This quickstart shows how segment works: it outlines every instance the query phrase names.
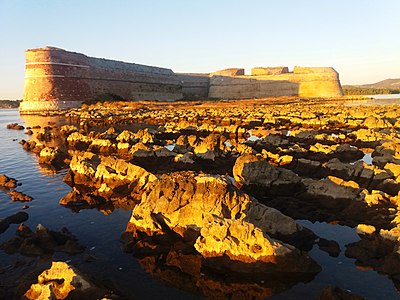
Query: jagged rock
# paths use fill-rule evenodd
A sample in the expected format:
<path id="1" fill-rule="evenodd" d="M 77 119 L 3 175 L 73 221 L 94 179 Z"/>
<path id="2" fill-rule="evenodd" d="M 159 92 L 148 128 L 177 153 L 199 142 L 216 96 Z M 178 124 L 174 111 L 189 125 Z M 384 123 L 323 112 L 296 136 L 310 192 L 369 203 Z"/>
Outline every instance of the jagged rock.
<path id="1" fill-rule="evenodd" d="M 43 144 L 35 142 L 34 140 L 24 141 L 26 140 L 21 140 L 19 143 L 22 145 L 23 149 L 27 151 L 36 153 L 40 153 L 41 150 L 45 147 Z"/>
<path id="2" fill-rule="evenodd" d="M 245 190 L 256 196 L 262 196 L 266 194 L 278 194 L 289 195 L 302 190 L 300 177 L 296 174 L 293 171 L 270 165 L 266 160 L 251 154 L 246 154 L 237 158 L 237 159 L 233 168 L 233 174 L 236 182 L 245 186 Z"/>
<path id="3" fill-rule="evenodd" d="M 18 224 L 26 221 L 28 218 L 29 217 L 27 213 L 23 212 L 19 212 L 12 215 L 2 219 L 0 219 L 0 233 L 6 232 L 5 231 L 8 229 L 10 224 Z"/>
<path id="4" fill-rule="evenodd" d="M 133 145 L 129 152 L 134 157 L 138 157 L 145 158 L 154 157 L 154 151 L 148 146 L 141 142 L 139 142 L 134 145 L 134 147 Z"/>
<path id="5" fill-rule="evenodd" d="M 257 261 L 270 262 L 275 262 L 277 256 L 283 256 L 290 253 L 294 250 L 294 246 L 285 245 L 277 241 L 272 239 L 260 229 L 254 226 L 254 224 L 240 220 L 230 219 L 225 219 L 209 216 L 200 231 L 200 235 L 196 241 L 194 248 L 206 258 L 226 255 L 233 260 L 239 260 L 248 263 L 253 263 Z"/>
<path id="6" fill-rule="evenodd" d="M 15 188 L 17 185 L 17 180 L 13 178 L 11 178 L 4 174 L 0 174 L 0 187 L 3 188 L 8 189 Z"/>
<path id="7" fill-rule="evenodd" d="M 356 229 L 357 233 L 357 234 L 362 235 L 371 235 L 375 233 L 376 232 L 376 228 L 374 226 L 365 224 L 358 224 Z"/>
<path id="8" fill-rule="evenodd" d="M 98 153 L 108 155 L 112 154 L 116 150 L 116 146 L 110 140 L 106 139 L 95 138 L 93 139 L 92 139 L 87 151 L 95 153 Z"/>
<path id="9" fill-rule="evenodd" d="M 78 155 L 73 156 L 70 165 L 70 177 L 69 175 L 66 182 L 72 186 L 81 185 L 86 186 L 93 190 L 93 195 L 100 196 L 105 199 L 110 199 L 124 197 L 132 195 L 134 197 L 140 197 L 141 193 L 146 189 L 148 184 L 157 179 L 155 176 L 144 169 L 140 167 L 127 162 L 123 160 L 112 157 L 101 157 L 89 152 L 85 152 L 82 156 Z M 67 181 L 69 177 L 70 182 Z"/>
<path id="10" fill-rule="evenodd" d="M 39 256 L 51 254 L 56 251 L 63 252 L 70 254 L 75 254 L 83 252 L 84 247 L 80 246 L 76 238 L 67 228 L 63 228 L 60 232 L 49 230 L 42 225 L 38 224 L 34 233 L 26 226 L 20 226 L 16 231 L 17 236 L 4 243 L 0 244 L 0 249 L 3 249 L 7 253 L 11 254 L 15 253 L 19 253 L 26 256 Z"/>
<path id="11" fill-rule="evenodd" d="M 151 134 L 148 128 L 146 128 L 140 130 L 134 134 L 135 139 L 139 141 L 144 144 L 148 144 L 154 143 L 154 138 L 153 134 Z"/>
<path id="12" fill-rule="evenodd" d="M 107 296 L 107 291 L 103 288 L 96 286 L 89 278 L 74 267 L 64 262 L 55 262 L 53 261 L 50 269 L 43 271 L 38 277 L 38 283 L 32 284 L 29 290 L 23 295 L 28 299 L 66 299 L 68 296 L 68 299 L 107 299 L 102 297 Z"/>
<path id="13" fill-rule="evenodd" d="M 127 143 L 129 144 L 134 142 L 136 138 L 134 133 L 128 130 L 123 130 L 116 138 L 117 142 L 122 143 Z"/>
<path id="14" fill-rule="evenodd" d="M 65 159 L 68 158 L 68 154 L 65 153 L 61 151 L 58 147 L 54 148 L 50 147 L 46 147 L 41 150 L 39 154 L 39 158 L 38 162 L 42 164 L 45 164 L 50 165 L 58 169 L 62 168 L 65 164 Z"/>
<path id="15" fill-rule="evenodd" d="M 341 251 L 339 244 L 336 241 L 332 240 L 328 240 L 323 238 L 319 238 L 318 245 L 321 250 L 327 252 L 329 255 L 334 257 L 338 257 Z"/>
<path id="16" fill-rule="evenodd" d="M 195 163 L 194 158 L 195 158 L 193 153 L 192 152 L 188 152 L 184 154 L 177 154 L 174 158 L 174 162 L 177 163 L 188 164 L 190 165 Z"/>
<path id="17" fill-rule="evenodd" d="M 370 129 L 381 128 L 389 128 L 393 126 L 387 121 L 383 119 L 375 117 L 376 116 L 369 116 L 363 121 L 362 126 L 363 126 Z"/>
<path id="18" fill-rule="evenodd" d="M 74 132 L 68 136 L 67 141 L 68 145 L 73 148 L 75 149 L 82 150 L 86 150 L 89 146 L 91 143 L 91 139 L 88 137 L 78 132 Z"/>
<path id="19" fill-rule="evenodd" d="M 357 200 L 361 200 L 359 196 L 361 190 L 356 182 L 349 181 L 345 181 L 339 178 L 333 176 L 329 176 L 325 179 L 321 180 L 316 180 L 308 178 L 302 180 L 302 182 L 306 188 L 306 191 L 300 196 L 302 197 L 316 202 L 323 207 L 339 211 L 343 209 L 349 205 L 351 201 Z"/>
<path id="20" fill-rule="evenodd" d="M 136 236 L 138 232 L 142 232 L 149 236 L 162 235 L 172 230 L 186 240 L 197 241 L 194 246 L 207 256 L 219 257 L 224 253 L 231 253 L 232 258 L 241 261 L 254 261 L 258 254 L 258 250 L 262 257 L 268 253 L 272 256 L 283 258 L 286 253 L 299 252 L 294 247 L 285 245 L 278 241 L 274 244 L 273 240 L 268 235 L 282 237 L 294 235 L 300 232 L 304 229 L 292 219 L 272 208 L 267 207 L 235 188 L 226 176 L 198 175 L 191 172 L 181 172 L 165 175 L 151 183 L 142 195 L 141 203 L 133 209 L 132 216 L 127 227 L 127 232 L 131 232 Z M 219 243 L 218 239 L 223 240 L 222 236 L 214 238 L 212 234 L 221 235 L 227 233 L 229 241 L 233 242 L 232 249 L 227 250 L 228 244 Z M 250 254 L 247 243 L 262 243 L 261 250 L 256 246 Z M 225 227 L 225 231 L 218 226 Z M 269 257 L 264 261 L 273 259 Z M 300 255 L 305 260 L 309 260 Z"/>
<path id="21" fill-rule="evenodd" d="M 62 125 L 60 129 L 60 133 L 64 135 L 64 136 L 68 136 L 73 133 L 78 131 L 78 128 L 74 125 Z"/>
<path id="22" fill-rule="evenodd" d="M 32 197 L 25 194 L 21 192 L 19 192 L 15 190 L 12 190 L 7 193 L 11 196 L 11 200 L 14 201 L 25 202 L 29 202 L 33 200 L 33 198 Z"/>
<path id="23" fill-rule="evenodd" d="M 215 158 L 220 157 L 225 147 L 224 143 L 227 139 L 223 136 L 219 134 L 216 134 L 212 133 L 195 145 L 193 147 L 193 153 L 198 157 L 207 160 L 215 160 Z"/>
<path id="24" fill-rule="evenodd" d="M 326 286 L 320 293 L 316 299 L 317 300 L 365 300 L 365 298 L 358 295 L 356 295 L 348 291 L 346 291 L 336 286 Z"/>
<path id="25" fill-rule="evenodd" d="M 334 151 L 334 155 L 340 160 L 346 162 L 355 161 L 360 159 L 363 158 L 364 154 L 362 151 L 348 144 L 340 144 Z"/>
<path id="26" fill-rule="evenodd" d="M 24 126 L 20 125 L 17 123 L 10 123 L 12 124 L 7 124 L 7 129 L 19 130 L 23 130 L 25 129 Z"/>

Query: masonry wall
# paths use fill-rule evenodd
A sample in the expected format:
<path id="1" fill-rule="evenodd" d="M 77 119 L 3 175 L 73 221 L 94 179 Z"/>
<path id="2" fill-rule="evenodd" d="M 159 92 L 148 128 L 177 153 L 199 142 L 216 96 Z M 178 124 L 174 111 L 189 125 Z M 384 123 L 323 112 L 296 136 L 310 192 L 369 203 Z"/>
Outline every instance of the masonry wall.
<path id="1" fill-rule="evenodd" d="M 238 68 L 233 68 L 222 70 L 207 74 L 182 73 L 178 74 L 169 69 L 97 58 L 89 57 L 83 54 L 71 52 L 56 48 L 47 47 L 42 48 L 26 50 L 26 68 L 24 94 L 23 101 L 20 106 L 20 111 L 24 113 L 66 109 L 80 106 L 84 102 L 105 94 L 112 94 L 129 101 L 140 100 L 153 100 L 172 101 L 182 99 L 203 99 L 207 98 L 226 99 L 242 99 L 287 96 L 312 97 L 337 97 L 343 95 L 338 74 L 333 68 L 318 68 L 296 67 L 290 73 L 287 67 L 258 67 L 252 69 L 252 76 L 244 75 L 244 69 Z"/>
<path id="2" fill-rule="evenodd" d="M 234 77 L 228 76 L 214 76 L 210 78 L 209 97 L 223 99 L 235 99 L 258 98 L 281 96 L 294 96 L 315 98 L 316 97 L 339 97 L 343 95 L 342 90 L 337 72 L 332 68 L 313 68 L 295 67 L 293 72 L 286 72 L 286 69 L 278 70 L 273 67 L 271 71 L 265 70 L 268 68 L 263 68 L 262 72 L 256 72 L 256 74 L 268 74 L 264 75 L 236 76 Z M 267 75 L 272 73 L 279 73 L 275 75 Z"/>
<path id="3" fill-rule="evenodd" d="M 113 94 L 128 100 L 160 100 L 171 101 L 183 98 L 181 85 L 173 71 L 168 69 L 96 58 L 92 58 L 85 55 L 54 48 L 41 48 L 26 51 L 26 67 L 24 93 L 23 101 L 20 106 L 20 112 L 66 109 L 79 106 L 84 102 L 103 94 Z"/>
<path id="4" fill-rule="evenodd" d="M 183 99 L 203 99 L 208 98 L 210 77 L 209 78 L 210 74 L 206 74 L 184 73 L 177 73 L 177 77 L 182 87 Z"/>

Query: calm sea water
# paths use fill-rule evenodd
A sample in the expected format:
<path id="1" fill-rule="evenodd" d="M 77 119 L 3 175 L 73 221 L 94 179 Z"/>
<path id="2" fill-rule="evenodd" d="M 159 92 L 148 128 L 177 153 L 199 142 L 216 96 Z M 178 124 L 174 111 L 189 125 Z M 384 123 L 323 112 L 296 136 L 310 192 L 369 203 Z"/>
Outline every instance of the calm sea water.
<path id="1" fill-rule="evenodd" d="M 86 248 L 88 252 L 96 258 L 94 262 L 88 263 L 81 263 L 75 256 L 67 257 L 55 253 L 54 258 L 70 259 L 82 271 L 100 279 L 112 281 L 118 289 L 136 299 L 196 299 L 198 296 L 181 291 L 160 281 L 144 271 L 135 258 L 130 254 L 125 253 L 121 250 L 119 240 L 120 236 L 124 231 L 131 212 L 118 209 L 109 215 L 105 215 L 95 209 L 83 210 L 79 213 L 74 213 L 58 204 L 59 200 L 71 190 L 63 181 L 66 171 L 63 170 L 55 174 L 43 170 L 38 164 L 35 155 L 25 152 L 18 143 L 20 139 L 29 139 L 22 131 L 7 130 L 5 125 L 15 122 L 27 126 L 42 124 L 46 125 L 50 118 L 26 116 L 20 117 L 17 109 L 2 109 L 0 113 L 0 172 L 17 179 L 22 184 L 18 190 L 34 197 L 27 210 L 30 219 L 25 223 L 33 229 L 40 223 L 52 230 L 59 230 L 63 227 L 69 228 Z M 323 238 L 336 240 L 340 244 L 342 252 L 336 259 L 321 251 L 315 246 L 309 254 L 322 266 L 323 270 L 312 282 L 305 284 L 298 284 L 289 290 L 273 296 L 269 299 L 312 299 L 325 285 L 337 285 L 344 289 L 348 289 L 369 299 L 398 299 L 400 295 L 388 278 L 373 271 L 363 271 L 356 268 L 355 261 L 344 256 L 345 244 L 359 240 L 355 230 L 344 226 L 321 223 L 313 224 L 307 221 L 298 221 Z M 8 216 L 20 210 L 23 204 L 11 201 L 9 196 L 0 191 L 0 218 Z M 20 255 L 8 255 L 0 250 L 0 269 L 20 259 Z M 17 225 L 13 225 L 6 232 L 0 235 L 0 242 L 4 242 L 14 236 Z M 55 118 L 50 121 L 61 122 Z"/>
<path id="2" fill-rule="evenodd" d="M 348 106 L 370 105 L 383 105 L 400 104 L 400 94 L 387 94 L 383 95 L 371 95 L 365 96 L 373 99 L 363 100 L 346 101 L 345 105 Z"/>

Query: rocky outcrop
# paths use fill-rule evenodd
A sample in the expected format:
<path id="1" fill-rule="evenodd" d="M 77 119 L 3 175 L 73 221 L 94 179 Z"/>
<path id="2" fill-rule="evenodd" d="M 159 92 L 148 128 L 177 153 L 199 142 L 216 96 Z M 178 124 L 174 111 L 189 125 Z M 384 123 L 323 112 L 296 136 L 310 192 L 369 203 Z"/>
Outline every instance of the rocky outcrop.
<path id="1" fill-rule="evenodd" d="M 30 289 L 24 293 L 24 297 L 31 300 L 42 299 L 90 299 L 106 299 L 107 295 L 107 291 L 103 288 L 96 286 L 89 278 L 74 267 L 64 262 L 59 262 L 53 261 L 50 269 L 45 270 L 37 277 L 37 283 L 31 285 Z"/>
<path id="2" fill-rule="evenodd" d="M 32 197 L 21 192 L 14 190 L 12 190 L 7 193 L 11 196 L 11 200 L 14 201 L 25 202 L 29 202 L 33 200 L 33 198 Z"/>
<path id="3" fill-rule="evenodd" d="M 131 201 L 133 206 L 135 201 L 139 199 L 143 191 L 145 191 L 150 183 L 156 180 L 156 176 L 148 172 L 144 169 L 120 159 L 112 157 L 102 157 L 86 151 L 83 155 L 77 155 L 73 156 L 70 164 L 70 170 L 65 180 L 68 184 L 76 188 L 68 195 L 61 200 L 61 204 L 66 205 L 81 205 L 81 201 L 85 201 L 87 204 L 97 204 L 107 201 L 121 201 L 121 198 L 126 198 L 127 201 Z M 86 195 L 89 194 L 90 196 L 77 197 L 79 194 L 79 187 L 83 188 Z M 89 202 L 93 200 L 93 203 Z"/>
<path id="4" fill-rule="evenodd" d="M 233 168 L 233 173 L 235 180 L 238 184 L 243 185 L 245 190 L 256 196 L 264 196 L 267 194 L 273 194 L 286 195 L 300 192 L 303 188 L 301 182 L 301 178 L 295 173 L 289 170 L 273 166 L 261 157 L 250 154 L 246 154 L 237 158 L 237 159 Z"/>
<path id="5" fill-rule="evenodd" d="M 65 161 L 69 156 L 68 154 L 61 151 L 58 147 L 54 148 L 50 147 L 45 147 L 40 151 L 39 156 L 38 162 L 41 164 L 45 164 L 53 167 L 57 169 L 60 169 L 66 165 Z"/>
<path id="6" fill-rule="evenodd" d="M 13 178 L 11 178 L 4 174 L 0 174 L 0 186 L 1 188 L 10 189 L 15 188 L 17 185 L 17 180 Z"/>
<path id="7" fill-rule="evenodd" d="M 15 253 L 19 253 L 26 256 L 46 256 L 51 255 L 55 252 L 62 252 L 70 254 L 75 254 L 83 252 L 84 248 L 78 242 L 76 237 L 66 228 L 63 228 L 60 232 L 49 230 L 41 224 L 38 224 L 34 233 L 29 227 L 28 227 L 21 223 L 16 232 L 17 236 L 4 243 L 0 244 L 0 249 L 3 249 L 7 253 L 11 254 Z"/>
<path id="8" fill-rule="evenodd" d="M 0 219 L 0 234 L 6 231 L 9 227 L 9 225 L 14 224 L 18 224 L 26 221 L 29 217 L 27 213 L 23 212 L 19 212 L 5 218 Z"/>
<path id="9" fill-rule="evenodd" d="M 234 187 L 228 178 L 223 176 L 199 175 L 189 172 L 181 172 L 163 176 L 149 185 L 147 190 L 142 194 L 141 202 L 133 209 L 132 215 L 126 230 L 136 236 L 140 233 L 144 233 L 149 236 L 163 235 L 171 231 L 194 244 L 197 251 L 206 257 L 222 257 L 226 255 L 232 260 L 248 263 L 270 263 L 278 265 L 274 269 L 284 272 L 315 272 L 318 268 L 305 256 L 294 247 L 283 243 L 270 237 L 273 236 L 288 237 L 299 233 L 304 229 L 290 218 L 273 209 L 259 203 Z M 308 261 L 309 269 L 296 270 L 288 268 L 280 269 L 280 262 L 287 260 L 294 257 L 304 262 Z"/>

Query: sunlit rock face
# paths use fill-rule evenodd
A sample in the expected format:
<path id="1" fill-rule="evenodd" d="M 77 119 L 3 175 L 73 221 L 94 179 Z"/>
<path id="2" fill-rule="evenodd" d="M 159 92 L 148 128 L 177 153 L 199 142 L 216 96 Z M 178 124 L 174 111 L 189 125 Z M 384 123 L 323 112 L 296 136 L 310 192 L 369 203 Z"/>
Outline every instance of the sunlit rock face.
<path id="1" fill-rule="evenodd" d="M 51 268 L 42 272 L 38 277 L 38 282 L 31 285 L 30 289 L 25 293 L 24 297 L 31 300 L 42 299 L 65 299 L 68 297 L 71 299 L 89 299 L 89 297 L 97 298 L 101 298 L 106 295 L 106 291 L 98 287 L 86 276 L 73 267 L 64 262 L 52 262 Z"/>
<path id="2" fill-rule="evenodd" d="M 128 206 L 133 206 L 135 201 L 139 199 L 142 192 L 146 190 L 149 184 L 153 181 L 157 179 L 156 176 L 148 172 L 144 169 L 120 159 L 115 158 L 110 156 L 106 157 L 101 157 L 90 152 L 86 152 L 82 155 L 74 155 L 71 161 L 69 174 L 66 178 L 66 182 L 72 186 L 74 190 L 59 202 L 63 205 L 81 205 L 83 201 L 87 205 L 93 205 L 102 204 L 107 201 L 121 201 L 124 199 Z"/>
<path id="3" fill-rule="evenodd" d="M 144 232 L 147 236 L 160 236 L 173 232 L 189 243 L 194 245 L 195 249 L 206 258 L 219 258 L 229 257 L 230 260 L 247 263 L 272 263 L 279 271 L 282 261 L 296 261 L 309 262 L 308 267 L 301 270 L 296 267 L 283 269 L 282 272 L 318 272 L 318 266 L 303 253 L 292 246 L 270 237 L 270 235 L 289 236 L 302 232 L 302 227 L 289 218 L 273 208 L 266 207 L 233 186 L 226 176 L 198 175 L 192 172 L 179 172 L 163 176 L 149 185 L 147 190 L 142 194 L 141 201 L 133 210 L 132 215 L 127 227 L 127 232 L 131 232 L 135 237 Z"/>

